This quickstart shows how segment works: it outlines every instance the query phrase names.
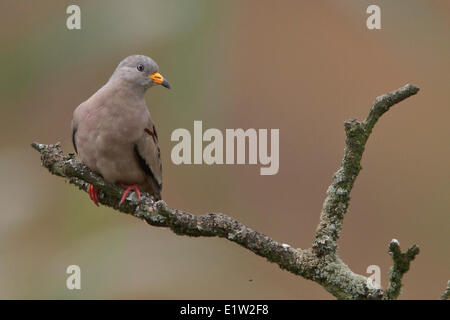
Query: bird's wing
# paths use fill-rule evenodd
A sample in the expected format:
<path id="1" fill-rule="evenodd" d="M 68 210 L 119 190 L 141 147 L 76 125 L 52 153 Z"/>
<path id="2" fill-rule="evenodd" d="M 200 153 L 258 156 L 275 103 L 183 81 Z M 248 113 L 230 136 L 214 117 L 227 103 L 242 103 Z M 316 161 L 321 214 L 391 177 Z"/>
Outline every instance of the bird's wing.
<path id="1" fill-rule="evenodd" d="M 160 199 L 160 195 L 162 188 L 162 164 L 160 156 L 160 150 L 158 144 L 158 136 L 153 122 L 149 119 L 148 123 L 140 139 L 134 144 L 134 151 L 138 160 L 139 164 L 147 176 L 147 181 L 151 187 L 153 193 L 157 199 Z"/>

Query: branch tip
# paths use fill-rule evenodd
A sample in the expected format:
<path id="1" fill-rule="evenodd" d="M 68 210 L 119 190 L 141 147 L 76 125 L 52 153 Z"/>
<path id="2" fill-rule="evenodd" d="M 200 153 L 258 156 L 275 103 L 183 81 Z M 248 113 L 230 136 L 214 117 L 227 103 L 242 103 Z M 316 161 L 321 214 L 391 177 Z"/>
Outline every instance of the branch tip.
<path id="1" fill-rule="evenodd" d="M 387 289 L 385 294 L 385 298 L 390 300 L 397 299 L 401 292 L 402 282 L 403 275 L 409 270 L 411 261 L 413 261 L 420 250 L 418 246 L 414 245 L 407 249 L 406 252 L 402 253 L 400 247 L 398 240 L 394 239 L 389 243 L 389 254 L 392 255 L 393 265 L 390 269 L 390 282 Z"/>
<path id="2" fill-rule="evenodd" d="M 450 280 L 447 282 L 447 286 L 445 290 L 444 291 L 444 292 L 440 298 L 442 300 L 448 300 L 450 297 Z"/>

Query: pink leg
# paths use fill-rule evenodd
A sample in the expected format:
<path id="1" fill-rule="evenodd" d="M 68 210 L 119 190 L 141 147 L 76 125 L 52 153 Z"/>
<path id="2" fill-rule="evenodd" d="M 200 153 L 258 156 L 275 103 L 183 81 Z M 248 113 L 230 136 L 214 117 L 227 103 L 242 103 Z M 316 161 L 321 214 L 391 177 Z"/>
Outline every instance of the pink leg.
<path id="1" fill-rule="evenodd" d="M 119 204 L 119 206 L 124 202 L 129 192 L 133 190 L 136 194 L 139 200 L 140 199 L 141 195 L 139 190 L 137 186 L 137 184 L 130 185 L 126 185 L 121 183 L 121 184 L 125 189 L 125 191 L 124 191 L 120 201 Z"/>
<path id="2" fill-rule="evenodd" d="M 89 196 L 91 200 L 95 203 L 95 205 L 99 206 L 98 201 L 98 189 L 94 186 L 90 184 L 89 183 L 88 190 Z"/>

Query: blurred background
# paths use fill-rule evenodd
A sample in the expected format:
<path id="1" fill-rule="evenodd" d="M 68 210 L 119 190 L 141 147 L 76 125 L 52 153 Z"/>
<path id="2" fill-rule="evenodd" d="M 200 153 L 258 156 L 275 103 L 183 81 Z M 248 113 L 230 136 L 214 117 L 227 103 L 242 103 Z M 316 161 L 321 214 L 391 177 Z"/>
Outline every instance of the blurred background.
<path id="1" fill-rule="evenodd" d="M 334 298 L 317 284 L 291 274 L 225 239 L 180 237 L 165 229 L 153 228 L 135 218 L 93 204 L 87 195 L 40 167 L 39 154 L 30 147 L 30 142 L 54 143 L 60 140 L 65 152 L 73 152 L 69 128 L 73 110 L 105 83 L 122 58 L 139 52 L 157 60 L 162 74 L 171 82 L 172 89 L 152 88 L 146 98 L 160 137 L 164 179 L 163 199 L 172 207 L 196 213 L 223 212 L 282 243 L 304 248 L 311 244 L 326 191 L 343 155 L 344 141 L 343 121 L 349 118 L 364 119 L 375 97 L 411 82 L 421 87 L 420 93 L 396 106 L 380 120 L 369 139 L 339 243 L 339 254 L 354 272 L 366 275 L 368 265 L 380 265 L 382 285 L 386 287 L 391 260 L 386 248 L 392 237 L 399 240 L 403 250 L 415 243 L 422 249 L 405 278 L 402 299 L 438 299 L 450 277 L 449 230 L 450 218 L 450 127 L 447 122 L 450 115 L 450 2 L 446 0 L 358 1 L 138 1 L 41 1 L 7 0 L 0 3 L 0 93 L 1 97 L 0 120 L 0 298 L 49 299 L 109 298 L 166 299 L 329 299 Z M 172 130 L 183 127 L 193 132 L 193 120 L 203 120 L 203 128 L 280 128 L 280 170 L 276 176 L 259 176 L 259 165 L 173 165 L 170 159 Z M 72 3 L 81 6 L 81 30 L 66 29 L 66 7 Z M 81 266 L 81 290 L 66 290 L 66 267 L 72 264 Z M 366 29 L 366 9 L 371 3 L 380 5 L 382 30 Z"/>

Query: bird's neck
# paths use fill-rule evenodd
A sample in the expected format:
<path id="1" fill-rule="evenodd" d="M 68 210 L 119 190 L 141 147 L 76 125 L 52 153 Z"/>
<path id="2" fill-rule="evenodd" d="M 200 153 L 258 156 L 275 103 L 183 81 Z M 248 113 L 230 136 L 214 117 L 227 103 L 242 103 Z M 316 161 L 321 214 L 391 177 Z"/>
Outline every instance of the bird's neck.
<path id="1" fill-rule="evenodd" d="M 147 90 L 148 89 L 142 86 L 138 86 L 134 83 L 131 81 L 129 81 L 125 78 L 112 78 L 108 81 L 107 85 L 111 87 L 112 88 L 120 88 L 120 92 L 116 92 L 119 94 L 123 95 L 132 96 L 138 99 L 139 100 L 144 100 L 145 98 L 145 94 Z"/>

